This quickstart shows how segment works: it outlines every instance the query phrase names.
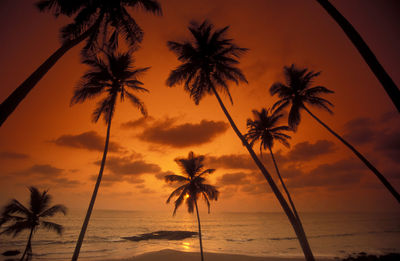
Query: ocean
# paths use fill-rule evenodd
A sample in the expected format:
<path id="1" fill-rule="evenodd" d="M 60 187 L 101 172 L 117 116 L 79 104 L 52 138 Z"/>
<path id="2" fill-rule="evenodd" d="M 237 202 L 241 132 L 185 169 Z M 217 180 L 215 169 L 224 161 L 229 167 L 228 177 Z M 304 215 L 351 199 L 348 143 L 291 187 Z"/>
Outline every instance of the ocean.
<path id="1" fill-rule="evenodd" d="M 94 210 L 80 255 L 80 260 L 96 260 L 129 257 L 143 253 L 165 249 L 172 249 L 182 251 L 199 251 L 199 245 L 197 237 L 177 241 L 159 240 L 151 240 L 135 242 L 120 238 L 162 230 L 176 230 L 197 231 L 196 215 L 188 214 L 184 209 L 180 209 L 175 217 L 169 212 L 122 211 L 106 210 Z M 400 213 L 302 213 L 301 215 L 306 233 L 315 256 L 320 257 L 345 257 L 350 254 L 364 252 L 375 254 L 382 254 L 394 252 L 400 252 Z M 286 217 L 283 213 L 243 213 L 211 212 L 210 214 L 201 213 L 204 252 L 212 252 L 264 256 L 299 257 L 303 256 L 298 242 Z M 32 246 L 34 254 L 34 260 L 70 260 L 82 223 L 84 211 L 72 211 L 66 216 L 57 216 L 51 220 L 65 226 L 65 232 L 61 237 L 55 233 L 44 230 L 38 230 L 34 236 Z M 0 235 L 0 252 L 18 249 L 23 251 L 28 237 L 28 230 L 15 237 Z"/>

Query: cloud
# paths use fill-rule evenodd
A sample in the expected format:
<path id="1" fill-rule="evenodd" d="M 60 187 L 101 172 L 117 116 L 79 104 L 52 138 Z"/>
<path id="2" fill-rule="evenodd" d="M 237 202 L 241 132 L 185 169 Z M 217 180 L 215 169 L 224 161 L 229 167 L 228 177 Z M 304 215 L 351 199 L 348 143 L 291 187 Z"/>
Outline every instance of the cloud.
<path id="1" fill-rule="evenodd" d="M 287 183 L 288 187 L 298 188 L 309 187 L 344 187 L 354 185 L 360 183 L 362 178 L 365 174 L 366 169 L 361 163 L 354 159 L 344 159 L 333 163 L 323 164 L 319 165 L 308 173 L 302 173 L 301 169 L 296 170 L 297 174 L 294 178 L 289 178 Z"/>
<path id="2" fill-rule="evenodd" d="M 121 124 L 121 128 L 128 129 L 132 129 L 140 127 L 147 127 L 149 122 L 154 120 L 154 118 L 150 116 L 146 117 L 142 117 L 136 120 L 128 121 Z"/>
<path id="3" fill-rule="evenodd" d="M 238 172 L 236 173 L 228 173 L 218 178 L 217 182 L 217 186 L 221 186 L 238 185 L 244 184 L 245 182 L 249 182 L 248 175 L 248 174 L 242 172 Z"/>
<path id="4" fill-rule="evenodd" d="M 138 135 L 140 140 L 152 143 L 177 148 L 182 148 L 191 146 L 204 144 L 210 142 L 223 133 L 229 128 L 227 123 L 220 121 L 213 121 L 203 120 L 199 123 L 195 123 L 175 124 L 175 119 L 167 119 L 160 122 L 156 122 L 150 126 L 144 129 L 142 133 Z"/>
<path id="5" fill-rule="evenodd" d="M 112 156 L 107 158 L 106 164 L 105 168 L 107 172 L 104 176 L 104 180 L 110 185 L 115 182 L 123 182 L 123 181 L 134 184 L 139 184 L 144 183 L 144 178 L 143 180 L 142 175 L 149 174 L 154 174 L 158 173 L 162 170 L 157 164 L 149 163 L 142 159 L 141 154 L 134 154 L 134 155 L 123 157 L 114 157 Z M 96 179 L 98 175 L 93 175 L 92 180 Z M 100 165 L 101 161 L 96 161 L 95 164 Z"/>
<path id="6" fill-rule="evenodd" d="M 62 169 L 53 166 L 49 164 L 35 164 L 29 168 L 11 173 L 11 175 L 19 180 L 23 179 L 24 183 L 41 183 L 39 184 L 47 183 L 51 183 L 51 185 L 61 185 L 67 187 L 71 187 L 80 184 L 80 182 L 76 180 L 72 180 L 67 178 L 66 172 Z"/>
<path id="7" fill-rule="evenodd" d="M 369 142 L 374 139 L 376 131 L 371 127 L 374 126 L 374 122 L 371 119 L 362 117 L 363 118 L 358 118 L 351 120 L 346 123 L 344 127 L 345 129 L 344 134 L 343 136 L 345 140 L 347 140 L 353 144 L 358 145 L 364 144 Z"/>
<path id="8" fill-rule="evenodd" d="M 285 159 L 283 159 L 287 162 L 291 161 L 291 162 L 295 161 L 299 162 L 311 160 L 325 154 L 328 154 L 335 151 L 335 146 L 333 142 L 326 140 L 319 140 L 312 144 L 309 141 L 297 143 L 285 156 Z"/>
<path id="9" fill-rule="evenodd" d="M 105 138 L 101 136 L 94 131 L 85 132 L 80 134 L 74 135 L 66 134 L 61 136 L 56 139 L 51 141 L 53 143 L 59 146 L 69 147 L 73 148 L 86 149 L 92 151 L 103 151 L 105 143 Z M 124 148 L 117 143 L 111 141 L 109 144 L 109 152 L 116 152 L 120 151 Z"/>
<path id="10" fill-rule="evenodd" d="M 208 165 L 213 168 L 218 169 L 218 168 L 231 169 L 253 170 L 257 169 L 257 167 L 254 162 L 250 156 L 251 155 L 243 154 L 229 154 L 231 155 L 214 156 L 210 156 L 206 157 L 206 165 Z"/>
<path id="11" fill-rule="evenodd" d="M 3 151 L 1 152 L 0 153 L 0 159 L 25 159 L 29 158 L 29 155 L 22 153 L 15 152 L 9 151 Z"/>
<path id="12" fill-rule="evenodd" d="M 378 137 L 377 135 L 376 142 L 374 148 L 388 158 L 397 163 L 400 163 L 399 161 L 400 157 L 400 127 L 396 128 L 394 128 L 381 133 Z"/>

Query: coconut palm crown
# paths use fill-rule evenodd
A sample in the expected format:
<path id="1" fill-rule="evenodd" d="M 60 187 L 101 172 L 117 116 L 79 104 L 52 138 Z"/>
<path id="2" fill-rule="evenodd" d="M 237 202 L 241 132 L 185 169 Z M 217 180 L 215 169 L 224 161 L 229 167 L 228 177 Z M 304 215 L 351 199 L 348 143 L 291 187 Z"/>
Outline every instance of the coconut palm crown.
<path id="1" fill-rule="evenodd" d="M 136 107 L 138 108 L 143 115 L 147 115 L 147 111 L 142 101 L 130 91 L 143 92 L 148 92 L 148 89 L 142 87 L 143 83 L 137 79 L 139 76 L 149 69 L 149 67 L 143 68 L 136 68 L 130 67 L 133 61 L 130 52 L 119 54 L 114 52 L 105 54 L 106 58 L 105 61 L 98 57 L 90 57 L 82 62 L 92 67 L 84 74 L 77 86 L 70 104 L 82 103 L 88 99 L 96 98 L 105 92 L 106 96 L 98 103 L 93 115 L 93 121 L 96 123 L 102 114 L 107 125 L 113 116 L 118 95 L 121 101 L 124 101 L 125 97 Z"/>
<path id="2" fill-rule="evenodd" d="M 6 234 L 15 236 L 25 230 L 30 230 L 30 234 L 28 240 L 25 250 L 20 260 L 24 260 L 25 256 L 29 257 L 32 253 L 31 242 L 33 235 L 37 229 L 42 228 L 55 232 L 61 235 L 64 229 L 62 225 L 50 221 L 46 221 L 45 218 L 51 217 L 59 213 L 66 214 L 68 209 L 63 205 L 59 204 L 51 206 L 50 205 L 52 199 L 47 190 L 40 192 L 35 186 L 29 187 L 30 193 L 30 200 L 28 208 L 14 198 L 3 209 L 1 215 L 0 224 L 5 227 L 0 233 L 1 234 Z"/>
<path id="3" fill-rule="evenodd" d="M 216 187 L 205 183 L 204 175 L 213 173 L 216 169 L 204 169 L 203 160 L 204 162 L 205 157 L 201 155 L 197 156 L 192 152 L 189 153 L 187 158 L 178 158 L 174 161 L 181 167 L 183 175 L 179 175 L 173 174 L 165 176 L 165 180 L 168 182 L 173 182 L 184 183 L 172 192 L 166 201 L 169 203 L 172 198 L 176 197 L 175 206 L 173 214 L 175 215 L 178 208 L 186 201 L 189 213 L 193 213 L 195 205 L 200 195 L 203 197 L 208 207 L 208 211 L 210 211 L 210 200 L 217 200 L 218 198 L 219 192 Z"/>
<path id="4" fill-rule="evenodd" d="M 93 28 L 88 37 L 87 42 L 83 50 L 86 51 L 90 50 L 96 52 L 100 49 L 104 49 L 105 46 L 110 47 L 114 50 L 118 47 L 118 40 L 122 37 L 131 48 L 135 46 L 143 40 L 143 31 L 128 11 L 128 8 L 134 8 L 138 7 L 144 9 L 145 11 L 160 15 L 162 14 L 161 5 L 155 0 L 63 0 L 40 0 L 36 4 L 40 11 L 48 11 L 53 13 L 56 17 L 61 14 L 69 16 L 74 15 L 74 21 L 61 29 L 61 37 L 65 42 L 76 38 L 85 33 L 89 28 Z"/>
<path id="5" fill-rule="evenodd" d="M 188 28 L 192 35 L 194 41 L 188 41 L 180 42 L 168 41 L 167 46 L 178 56 L 178 60 L 183 63 L 171 72 L 167 80 L 167 85 L 171 87 L 177 84 L 184 83 L 184 88 L 197 105 L 206 94 L 213 94 L 213 90 L 218 90 L 227 94 L 232 102 L 227 81 L 232 81 L 236 83 L 243 82 L 248 83 L 245 77 L 240 69 L 235 66 L 239 63 L 237 59 L 248 49 L 239 47 L 230 39 L 226 38 L 226 33 L 230 26 L 214 30 L 213 25 L 206 21 L 200 24 L 193 22 Z"/>
<path id="6" fill-rule="evenodd" d="M 262 150 L 265 150 L 273 147 L 275 139 L 278 141 L 286 147 L 291 147 L 288 141 L 291 137 L 282 131 L 292 131 L 288 126 L 276 126 L 278 121 L 285 115 L 275 110 L 275 111 L 263 108 L 261 111 L 253 110 L 254 120 L 250 119 L 247 120 L 247 125 L 248 131 L 245 136 L 251 146 L 258 141 L 260 141 L 260 154 L 262 154 Z"/>
<path id="7" fill-rule="evenodd" d="M 276 109 L 278 112 L 291 105 L 289 112 L 288 123 L 293 130 L 296 130 L 301 120 L 301 110 L 306 108 L 306 104 L 320 108 L 332 113 L 331 107 L 333 107 L 333 104 L 324 98 L 319 97 L 319 95 L 324 94 L 335 93 L 324 86 L 313 86 L 313 79 L 321 74 L 318 72 L 310 71 L 306 68 L 302 69 L 297 68 L 292 64 L 290 67 L 284 66 L 284 74 L 286 83 L 278 82 L 274 83 L 270 88 L 271 95 L 277 94 L 280 99 L 273 105 L 272 109 Z"/>

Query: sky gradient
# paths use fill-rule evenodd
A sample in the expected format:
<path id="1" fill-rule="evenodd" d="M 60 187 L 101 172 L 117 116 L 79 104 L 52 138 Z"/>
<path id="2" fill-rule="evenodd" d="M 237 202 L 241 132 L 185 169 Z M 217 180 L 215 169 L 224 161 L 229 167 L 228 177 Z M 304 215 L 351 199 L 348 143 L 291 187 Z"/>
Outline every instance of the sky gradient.
<path id="1" fill-rule="evenodd" d="M 190 150 L 207 156 L 206 167 L 218 169 L 208 180 L 219 187 L 221 198 L 211 206 L 214 211 L 280 211 L 280 207 L 266 182 L 233 132 L 214 96 L 206 97 L 197 107 L 180 85 L 169 89 L 165 83 L 169 72 L 179 64 L 175 56 L 165 45 L 168 40 L 182 41 L 190 36 L 187 27 L 190 21 L 208 19 L 218 28 L 230 25 L 228 34 L 238 45 L 249 49 L 239 64 L 250 84 L 230 85 L 233 104 L 223 95 L 225 104 L 242 133 L 246 132 L 246 119 L 252 117 L 251 110 L 272 106 L 277 98 L 269 95 L 269 88 L 274 82 L 283 80 L 282 67 L 293 64 L 322 72 L 315 82 L 336 92 L 325 97 L 335 105 L 333 116 L 316 108 L 311 110 L 358 149 L 400 190 L 400 117 L 385 92 L 342 30 L 314 0 L 255 1 L 200 1 L 166 0 L 161 2 L 164 15 L 159 17 L 136 10 L 131 13 L 145 32 L 141 48 L 134 54 L 136 67 L 152 67 L 141 79 L 150 93 L 137 94 L 146 104 L 150 116 L 144 120 L 138 111 L 127 102 L 118 104 L 111 128 L 111 143 L 103 179 L 95 206 L 99 209 L 173 210 L 164 202 L 173 188 L 162 180 L 163 175 L 180 171 L 173 159 L 186 156 Z M 86 208 L 88 204 L 98 172 L 103 150 L 106 128 L 104 122 L 92 123 L 91 116 L 96 100 L 70 107 L 73 89 L 87 68 L 80 63 L 79 53 L 82 44 L 70 51 L 49 71 L 0 129 L 0 205 L 4 205 L 10 198 L 26 199 L 28 194 L 27 186 L 34 185 L 49 189 L 55 201 L 71 208 Z M 297 133 L 292 133 L 291 149 L 285 148 L 277 143 L 274 148 L 278 165 L 299 211 L 399 211 L 396 201 L 377 179 L 353 154 L 309 116 L 304 114 Z M 0 91 L 0 101 L 4 100 L 38 65 L 60 46 L 58 31 L 69 19 L 38 12 L 31 1 L 1 0 L 0 5 L 0 76 L 2 80 Z M 359 1 L 331 0 L 334 4 L 359 32 L 396 83 L 400 85 L 400 40 L 398 15 L 400 8 L 399 1 Z M 265 152 L 264 159 L 268 170 L 276 177 L 269 157 Z"/>

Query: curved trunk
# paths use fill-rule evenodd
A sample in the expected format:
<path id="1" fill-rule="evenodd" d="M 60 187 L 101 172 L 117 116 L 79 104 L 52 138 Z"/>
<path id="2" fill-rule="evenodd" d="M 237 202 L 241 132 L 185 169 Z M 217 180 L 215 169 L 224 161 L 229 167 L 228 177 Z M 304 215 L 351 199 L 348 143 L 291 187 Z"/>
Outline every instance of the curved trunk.
<path id="1" fill-rule="evenodd" d="M 367 159 L 350 144 L 340 136 L 331 129 L 312 113 L 304 106 L 302 107 L 319 123 L 324 127 L 333 135 L 337 138 L 345 145 L 363 162 L 376 176 L 391 193 L 397 200 L 399 204 L 400 202 L 400 195 L 390 183 Z"/>
<path id="2" fill-rule="evenodd" d="M 392 79 L 388 74 L 360 35 L 346 18 L 327 0 L 316 0 L 330 15 L 338 24 L 342 29 L 361 55 L 369 67 L 381 84 L 397 109 L 400 113 L 400 91 Z"/>
<path id="3" fill-rule="evenodd" d="M 89 36 L 99 25 L 102 18 L 100 16 L 95 24 L 85 32 L 76 38 L 72 40 L 66 42 L 57 50 L 43 63 L 18 87 L 1 103 L 0 108 L 0 127 L 28 94 L 35 86 L 54 65 L 66 52 L 72 48 L 77 45 Z"/>
<path id="4" fill-rule="evenodd" d="M 295 232 L 307 261 L 313 261 L 315 260 L 304 231 L 300 227 L 296 218 L 292 211 L 267 170 L 254 152 L 253 150 L 239 130 L 234 122 L 230 116 L 222 101 L 214 87 L 211 88 L 216 97 L 220 105 L 232 128 L 248 151 L 250 155 L 262 173 L 269 184 L 273 192 L 277 198 L 281 206 L 288 218 Z"/>
<path id="5" fill-rule="evenodd" d="M 82 245 L 85 234 L 91 215 L 95 202 L 97 194 L 101 181 L 106 160 L 108 149 L 110 134 L 111 122 L 111 118 L 110 118 L 107 129 L 107 134 L 106 138 L 104 151 L 100 169 L 98 176 L 93 193 L 91 199 L 86 215 L 84 222 L 81 229 L 74 253 L 72 259 L 72 261 L 74 261 L 78 260 L 80 249 Z"/>
<path id="6" fill-rule="evenodd" d="M 202 240 L 201 227 L 199 214 L 198 209 L 197 201 L 195 201 L 195 205 L 197 217 L 198 223 L 199 237 L 200 247 L 201 257 L 201 261 L 204 261 L 203 251 Z"/>
<path id="7" fill-rule="evenodd" d="M 29 256 L 32 255 L 31 242 L 31 240 L 33 235 L 34 227 L 32 227 L 30 233 L 29 238 L 28 236 L 28 241 L 24 252 L 20 260 L 21 261 L 23 261 L 26 255 L 27 255 L 27 260 L 29 260 Z"/>
<path id="8" fill-rule="evenodd" d="M 276 161 L 271 148 L 269 147 L 268 147 L 274 164 L 276 171 L 283 188 L 284 188 L 286 194 L 288 198 L 290 204 L 292 208 L 293 212 L 296 217 L 298 221 L 300 226 L 302 226 L 301 222 L 294 204 L 287 188 L 280 174 L 280 172 L 277 165 Z"/>

